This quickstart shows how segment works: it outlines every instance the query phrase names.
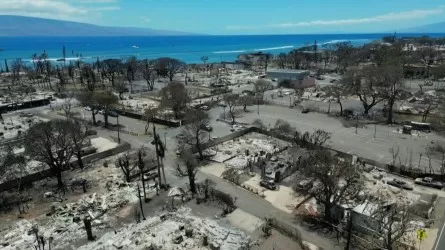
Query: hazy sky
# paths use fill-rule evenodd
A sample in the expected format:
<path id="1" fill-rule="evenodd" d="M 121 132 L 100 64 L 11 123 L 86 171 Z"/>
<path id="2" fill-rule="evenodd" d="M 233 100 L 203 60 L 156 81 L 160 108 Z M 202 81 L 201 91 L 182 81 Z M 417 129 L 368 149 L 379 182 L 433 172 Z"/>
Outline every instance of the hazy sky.
<path id="1" fill-rule="evenodd" d="M 102 25 L 117 26 L 145 27 L 211 34 L 279 34 L 302 33 L 375 32 L 390 32 L 399 28 L 412 27 L 437 22 L 445 21 L 445 0 L 292 0 L 142 0 L 0 0 L 0 14 L 24 15 L 85 22 Z"/>

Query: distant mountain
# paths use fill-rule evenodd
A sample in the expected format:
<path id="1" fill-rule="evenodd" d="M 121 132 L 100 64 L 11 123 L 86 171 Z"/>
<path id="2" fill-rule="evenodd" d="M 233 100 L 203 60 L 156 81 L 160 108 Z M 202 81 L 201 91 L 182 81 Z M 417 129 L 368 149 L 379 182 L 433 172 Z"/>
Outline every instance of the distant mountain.
<path id="1" fill-rule="evenodd" d="M 165 30 L 159 30 L 147 28 L 123 27 L 114 27 L 100 26 L 91 24 L 57 20 L 22 16 L 4 15 L 0 15 L 0 36 L 168 36 L 191 35 L 195 35 L 189 33 Z"/>
<path id="2" fill-rule="evenodd" d="M 429 24 L 426 25 L 410 28 L 398 30 L 399 33 L 445 33 L 445 22 L 441 22 L 437 23 Z"/>

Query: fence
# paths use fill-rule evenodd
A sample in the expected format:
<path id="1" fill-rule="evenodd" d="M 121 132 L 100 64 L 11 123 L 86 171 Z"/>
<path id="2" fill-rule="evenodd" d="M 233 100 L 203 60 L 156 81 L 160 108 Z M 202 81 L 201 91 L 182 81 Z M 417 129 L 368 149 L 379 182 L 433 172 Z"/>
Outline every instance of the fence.
<path id="1" fill-rule="evenodd" d="M 0 184 L 0 192 L 8 190 L 16 187 L 20 183 L 25 186 L 33 182 L 41 180 L 48 177 L 52 176 L 53 174 L 50 169 L 46 169 L 41 171 L 27 175 L 19 179 L 19 178 L 7 181 Z M 129 150 L 131 147 L 130 143 L 124 142 L 115 148 L 111 149 L 101 152 L 89 155 L 82 158 L 84 164 L 87 164 L 97 160 L 101 159 Z M 70 166 L 71 168 L 78 167 L 77 159 L 72 159 L 69 164 L 69 167 L 63 170 L 64 171 L 68 170 Z"/>

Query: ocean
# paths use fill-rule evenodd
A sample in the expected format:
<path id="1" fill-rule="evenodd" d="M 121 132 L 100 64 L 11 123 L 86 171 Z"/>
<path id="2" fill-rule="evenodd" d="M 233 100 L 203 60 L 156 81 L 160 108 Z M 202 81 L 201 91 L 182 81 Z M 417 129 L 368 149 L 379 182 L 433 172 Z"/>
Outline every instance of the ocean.
<path id="1" fill-rule="evenodd" d="M 201 56 L 207 56 L 210 62 L 231 61 L 235 60 L 238 54 L 250 52 L 268 52 L 274 54 L 278 54 L 282 52 L 288 52 L 296 48 L 313 44 L 316 40 L 318 45 L 346 41 L 350 41 L 353 45 L 359 46 L 391 34 L 315 34 L 313 35 L 266 35 L 232 36 L 182 36 L 160 37 L 0 37 L 0 64 L 4 69 L 4 59 L 11 61 L 18 58 L 22 59 L 26 64 L 30 64 L 33 53 L 41 54 L 45 50 L 48 54 L 50 59 L 54 61 L 63 57 L 62 49 L 65 45 L 67 60 L 76 60 L 81 56 L 83 61 L 95 61 L 96 59 L 117 58 L 123 59 L 133 56 L 143 59 L 147 58 L 152 59 L 160 57 L 169 57 L 176 58 L 188 63 L 199 63 Z M 397 37 L 408 36 L 420 36 L 420 34 L 398 34 Z M 422 34 L 434 37 L 445 36 L 445 34 Z"/>

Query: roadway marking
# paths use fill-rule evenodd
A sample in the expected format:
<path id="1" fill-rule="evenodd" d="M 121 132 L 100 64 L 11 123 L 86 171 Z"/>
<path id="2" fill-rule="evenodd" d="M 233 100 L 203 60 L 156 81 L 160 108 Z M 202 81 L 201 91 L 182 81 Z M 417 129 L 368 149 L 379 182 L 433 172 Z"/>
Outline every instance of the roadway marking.
<path id="1" fill-rule="evenodd" d="M 441 237 L 443 233 L 445 227 L 445 223 L 444 223 L 441 229 L 439 236 L 438 235 L 437 240 L 434 250 L 437 250 L 440 242 Z"/>

